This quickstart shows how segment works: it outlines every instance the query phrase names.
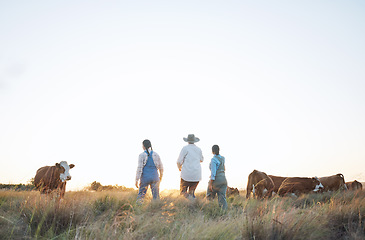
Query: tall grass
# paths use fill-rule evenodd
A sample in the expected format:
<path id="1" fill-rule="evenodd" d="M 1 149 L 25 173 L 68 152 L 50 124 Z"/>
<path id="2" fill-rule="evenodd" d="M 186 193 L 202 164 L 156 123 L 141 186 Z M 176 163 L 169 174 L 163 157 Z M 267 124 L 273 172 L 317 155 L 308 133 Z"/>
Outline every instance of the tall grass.
<path id="1" fill-rule="evenodd" d="M 210 202 L 205 200 L 204 193 L 197 194 L 197 198 L 193 201 L 180 197 L 177 191 L 161 192 L 161 201 L 152 201 L 149 194 L 142 205 L 136 204 L 137 192 L 88 192 L 84 191 L 76 192 L 67 192 L 64 199 L 59 202 L 37 192 L 0 191 L 0 239 L 365 239 L 365 192 L 342 192 L 304 195 L 298 198 L 287 197 L 283 198 L 277 197 L 265 200 L 245 199 L 244 195 L 228 198 L 228 211 L 222 211 L 219 207 L 217 201 Z"/>

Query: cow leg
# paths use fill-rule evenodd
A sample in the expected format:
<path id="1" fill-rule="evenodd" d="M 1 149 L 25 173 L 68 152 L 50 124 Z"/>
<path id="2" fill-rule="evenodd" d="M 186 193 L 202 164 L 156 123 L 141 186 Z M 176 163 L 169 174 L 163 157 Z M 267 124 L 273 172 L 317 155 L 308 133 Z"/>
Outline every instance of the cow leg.
<path id="1" fill-rule="evenodd" d="M 249 183 L 247 186 L 246 193 L 246 197 L 247 199 L 250 197 L 252 190 L 252 186 L 254 186 Z"/>
<path id="2" fill-rule="evenodd" d="M 61 185 L 59 189 L 59 197 L 60 199 L 64 197 L 66 186 L 66 184 L 65 183 L 61 183 Z"/>
<path id="3" fill-rule="evenodd" d="M 273 193 L 273 190 L 270 190 L 266 192 L 264 197 L 266 198 L 267 196 L 268 198 L 272 197 Z"/>

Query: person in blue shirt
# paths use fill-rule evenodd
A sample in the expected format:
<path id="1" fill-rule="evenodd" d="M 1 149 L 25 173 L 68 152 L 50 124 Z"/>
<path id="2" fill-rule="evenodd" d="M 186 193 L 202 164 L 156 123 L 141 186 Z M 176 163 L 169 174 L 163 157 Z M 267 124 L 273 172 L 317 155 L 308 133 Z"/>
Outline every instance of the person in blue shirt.
<path id="1" fill-rule="evenodd" d="M 151 143 L 148 139 L 143 141 L 142 146 L 144 150 L 139 156 L 138 165 L 136 175 L 135 185 L 139 190 L 137 198 L 137 202 L 142 201 L 146 193 L 149 185 L 150 186 L 153 198 L 154 199 L 159 199 L 159 185 L 163 175 L 163 166 L 160 157 L 157 153 L 153 151 Z"/>
<path id="2" fill-rule="evenodd" d="M 226 193 L 227 187 L 227 181 L 225 175 L 225 158 L 219 154 L 220 149 L 218 145 L 214 145 L 212 148 L 212 153 L 214 154 L 213 158 L 212 158 L 209 166 L 211 173 L 210 179 L 208 184 L 207 195 L 207 199 L 212 200 L 214 199 L 216 194 L 218 197 L 218 201 L 219 205 L 223 210 L 227 209 Z"/>

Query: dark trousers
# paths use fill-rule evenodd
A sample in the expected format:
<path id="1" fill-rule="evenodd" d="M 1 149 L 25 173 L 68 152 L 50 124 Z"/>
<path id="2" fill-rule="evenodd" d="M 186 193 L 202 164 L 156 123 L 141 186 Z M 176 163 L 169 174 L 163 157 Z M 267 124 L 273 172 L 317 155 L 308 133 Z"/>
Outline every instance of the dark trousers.
<path id="1" fill-rule="evenodd" d="M 191 196 L 191 197 L 195 198 L 195 190 L 197 187 L 199 183 L 199 181 L 197 182 L 192 182 L 186 181 L 181 178 L 180 187 L 180 195 L 187 197 Z"/>

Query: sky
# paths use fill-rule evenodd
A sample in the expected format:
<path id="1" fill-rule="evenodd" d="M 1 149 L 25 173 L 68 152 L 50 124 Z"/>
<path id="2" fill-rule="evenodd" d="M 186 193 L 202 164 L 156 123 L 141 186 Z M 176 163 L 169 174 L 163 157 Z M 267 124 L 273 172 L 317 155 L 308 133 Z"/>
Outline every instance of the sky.
<path id="1" fill-rule="evenodd" d="M 107 185 L 134 187 L 138 156 L 142 151 L 142 140 L 149 139 L 154 150 L 160 155 L 165 171 L 161 189 L 179 189 L 180 177 L 176 162 L 187 134 L 194 134 L 201 140 L 197 145 L 203 150 L 202 180 L 197 189 L 205 190 L 210 174 L 211 146 L 218 144 L 226 161 L 226 175 L 229 187 L 246 188 L 248 174 L 255 169 L 279 176 L 319 177 L 342 173 L 347 181 L 365 181 L 365 3 L 361 1 L 124 1 L 0 1 L 0 183 L 27 183 L 40 167 L 66 161 L 76 165 L 70 172 L 72 179 L 67 186 L 67 190 L 79 190 L 94 181 Z"/>

